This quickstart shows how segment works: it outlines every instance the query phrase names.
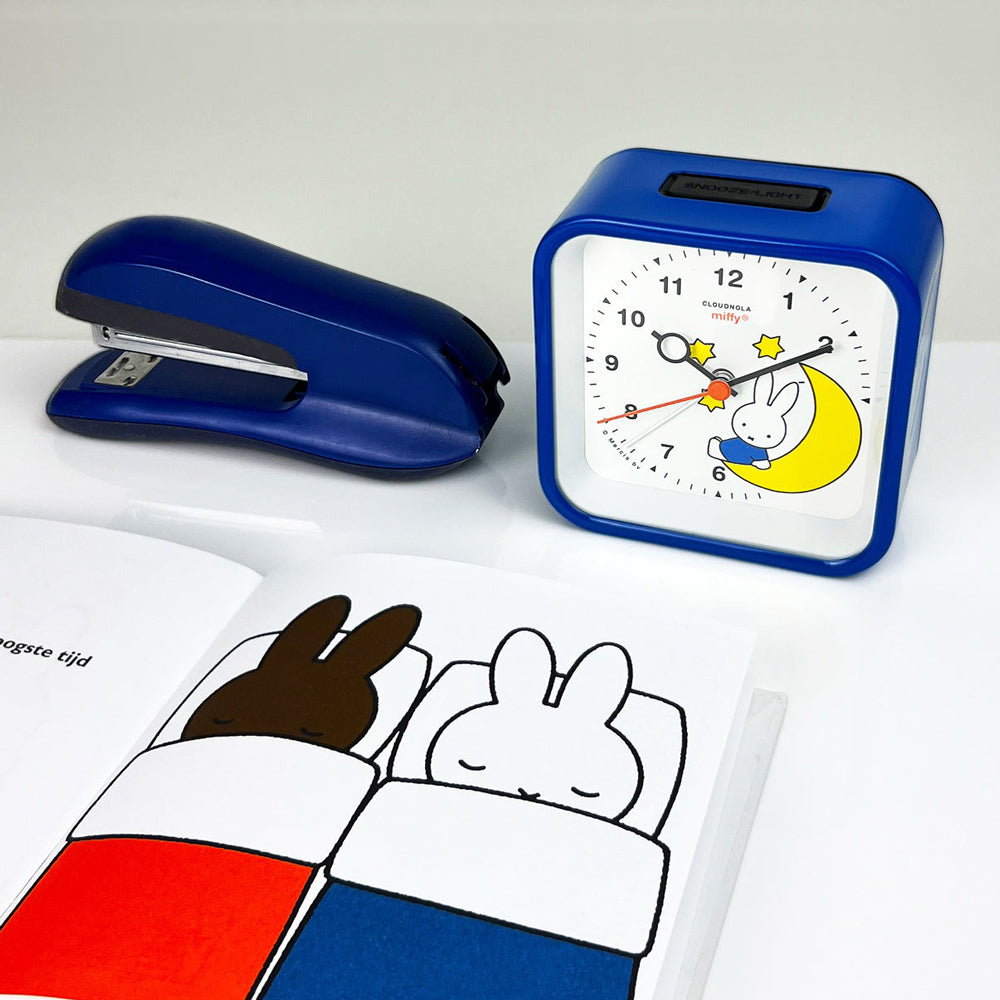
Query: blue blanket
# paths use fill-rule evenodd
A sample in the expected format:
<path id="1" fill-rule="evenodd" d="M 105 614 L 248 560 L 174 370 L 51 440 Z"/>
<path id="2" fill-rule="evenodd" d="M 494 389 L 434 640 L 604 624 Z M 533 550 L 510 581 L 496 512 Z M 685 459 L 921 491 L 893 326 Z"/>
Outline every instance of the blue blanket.
<path id="1" fill-rule="evenodd" d="M 624 1000 L 631 996 L 636 962 L 632 957 L 417 902 L 332 881 L 325 890 L 297 934 L 264 995 L 264 1000 L 521 1000 Z"/>

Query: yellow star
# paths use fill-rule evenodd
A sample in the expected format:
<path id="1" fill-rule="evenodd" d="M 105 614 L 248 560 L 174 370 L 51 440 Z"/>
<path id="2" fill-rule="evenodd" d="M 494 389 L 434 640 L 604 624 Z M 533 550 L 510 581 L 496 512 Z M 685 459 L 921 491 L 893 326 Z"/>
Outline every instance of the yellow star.
<path id="1" fill-rule="evenodd" d="M 779 354 L 784 352 L 784 348 L 780 344 L 780 336 L 772 337 L 766 335 L 762 335 L 761 339 L 753 345 L 759 352 L 758 357 L 776 359 Z"/>
<path id="2" fill-rule="evenodd" d="M 714 344 L 710 344 L 703 343 L 699 338 L 690 345 L 690 354 L 693 359 L 701 364 L 705 364 L 706 361 L 714 357 Z"/>
<path id="3" fill-rule="evenodd" d="M 711 411 L 720 408 L 724 408 L 725 404 L 723 400 L 718 400 L 710 396 L 706 395 L 699 400 L 700 405 L 706 406 Z"/>

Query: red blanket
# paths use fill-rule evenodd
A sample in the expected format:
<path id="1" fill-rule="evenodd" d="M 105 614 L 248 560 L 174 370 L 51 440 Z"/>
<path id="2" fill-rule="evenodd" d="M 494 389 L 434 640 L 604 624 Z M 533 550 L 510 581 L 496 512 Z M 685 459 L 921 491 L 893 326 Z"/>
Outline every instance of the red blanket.
<path id="1" fill-rule="evenodd" d="M 0 930 L 0 993 L 70 997 L 79 1000 L 245 1000 L 283 932 L 315 868 L 224 847 L 155 839 L 110 837 L 69 843 Z"/>

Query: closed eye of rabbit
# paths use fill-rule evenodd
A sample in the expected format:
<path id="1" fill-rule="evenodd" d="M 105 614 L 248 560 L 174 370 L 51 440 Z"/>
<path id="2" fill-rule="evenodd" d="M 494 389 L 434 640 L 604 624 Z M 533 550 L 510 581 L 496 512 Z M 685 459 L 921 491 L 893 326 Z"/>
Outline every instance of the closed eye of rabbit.
<path id="1" fill-rule="evenodd" d="M 459 757 L 458 763 L 462 767 L 471 771 L 482 771 L 486 770 L 486 764 L 480 765 L 472 764 L 460 758 Z"/>
<path id="2" fill-rule="evenodd" d="M 596 798 L 600 797 L 601 792 L 590 792 L 582 790 L 574 786 L 571 786 L 571 792 L 581 797 L 588 798 Z"/>

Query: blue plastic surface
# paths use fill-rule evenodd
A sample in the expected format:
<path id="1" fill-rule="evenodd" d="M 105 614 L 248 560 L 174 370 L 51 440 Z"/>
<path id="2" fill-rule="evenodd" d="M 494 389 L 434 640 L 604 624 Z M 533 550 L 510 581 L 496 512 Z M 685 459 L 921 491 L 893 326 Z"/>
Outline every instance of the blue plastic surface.
<path id="1" fill-rule="evenodd" d="M 631 148 L 604 159 L 540 242 L 534 264 L 539 471 L 543 491 L 556 510 L 576 525 L 605 533 L 827 575 L 844 576 L 869 568 L 887 552 L 894 534 L 903 488 L 917 449 L 943 246 L 942 220 L 930 198 L 914 184 L 894 175 Z M 824 560 L 604 518 L 577 509 L 562 493 L 556 480 L 553 398 L 551 269 L 556 251 L 568 240 L 588 233 L 844 265 L 865 269 L 884 281 L 895 298 L 899 313 L 890 402 L 873 534 L 863 550 L 848 559 Z M 663 196 L 660 186 L 675 172 L 826 188 L 832 193 L 820 211 L 804 212 L 761 206 Z"/>
<path id="2" fill-rule="evenodd" d="M 114 358 L 109 352 L 90 359 L 69 375 L 48 400 L 48 413 L 59 425 L 93 435 L 150 438 L 202 437 L 236 439 L 347 467 L 387 474 L 440 471 L 475 455 L 503 407 L 497 388 L 509 378 L 503 359 L 481 330 L 455 310 L 432 299 L 318 262 L 224 228 L 199 221 L 166 217 L 142 217 L 114 224 L 87 240 L 67 263 L 58 287 L 57 308 L 82 320 L 134 333 L 253 355 L 307 373 L 309 383 L 166 358 L 133 388 L 96 385 L 93 380 Z"/>

